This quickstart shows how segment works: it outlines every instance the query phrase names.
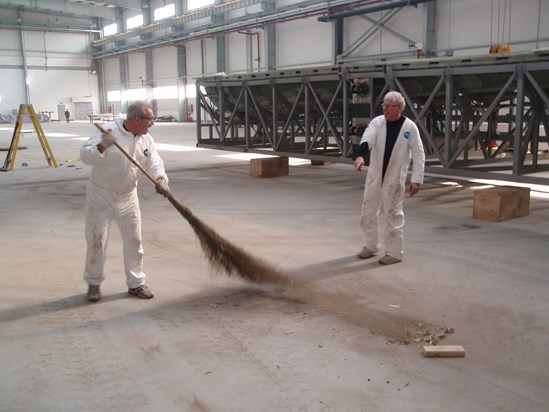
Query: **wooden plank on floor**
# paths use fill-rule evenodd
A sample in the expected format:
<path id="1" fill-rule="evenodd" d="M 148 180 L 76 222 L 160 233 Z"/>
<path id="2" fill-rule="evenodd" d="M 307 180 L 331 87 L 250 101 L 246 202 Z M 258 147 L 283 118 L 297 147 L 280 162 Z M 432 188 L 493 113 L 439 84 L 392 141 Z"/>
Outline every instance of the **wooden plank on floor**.
<path id="1" fill-rule="evenodd" d="M 424 346 L 424 353 L 426 357 L 465 357 L 465 348 L 461 345 L 435 345 L 433 346 Z"/>

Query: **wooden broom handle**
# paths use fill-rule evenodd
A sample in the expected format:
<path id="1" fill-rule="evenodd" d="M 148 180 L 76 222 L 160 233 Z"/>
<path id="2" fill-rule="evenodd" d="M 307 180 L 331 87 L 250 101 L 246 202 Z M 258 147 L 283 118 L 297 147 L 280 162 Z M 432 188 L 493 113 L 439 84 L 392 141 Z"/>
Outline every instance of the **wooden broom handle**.
<path id="1" fill-rule="evenodd" d="M 136 159 L 132 156 L 122 147 L 116 142 L 112 143 L 140 170 L 152 183 L 152 184 L 156 186 L 157 184 L 156 180 L 154 178 L 142 165 L 138 163 Z M 105 129 L 101 128 L 103 127 L 97 123 L 93 124 L 103 133 L 109 133 Z"/>

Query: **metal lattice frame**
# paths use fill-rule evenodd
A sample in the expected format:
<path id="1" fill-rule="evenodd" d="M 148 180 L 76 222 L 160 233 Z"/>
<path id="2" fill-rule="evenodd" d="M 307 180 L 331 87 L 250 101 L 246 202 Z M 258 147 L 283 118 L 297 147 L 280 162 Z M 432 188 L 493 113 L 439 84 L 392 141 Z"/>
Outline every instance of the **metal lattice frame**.
<path id="1" fill-rule="evenodd" d="M 541 52 L 460 58 L 432 59 L 376 63 L 352 66 L 345 65 L 238 76 L 200 78 L 197 82 L 197 124 L 198 146 L 235 151 L 243 151 L 351 163 L 357 138 L 349 126 L 356 117 L 371 118 L 380 113 L 380 103 L 388 90 L 400 90 L 407 102 L 406 115 L 415 121 L 419 128 L 428 157 L 427 170 L 435 173 L 549 184 L 549 179 L 534 175 L 549 169 L 549 158 L 546 153 L 539 153 L 539 144 L 549 141 L 543 130 L 549 131 L 549 52 Z M 355 103 L 349 86 L 354 79 L 369 79 L 371 95 L 367 103 Z M 206 127 L 209 131 L 208 136 L 202 136 Z"/>

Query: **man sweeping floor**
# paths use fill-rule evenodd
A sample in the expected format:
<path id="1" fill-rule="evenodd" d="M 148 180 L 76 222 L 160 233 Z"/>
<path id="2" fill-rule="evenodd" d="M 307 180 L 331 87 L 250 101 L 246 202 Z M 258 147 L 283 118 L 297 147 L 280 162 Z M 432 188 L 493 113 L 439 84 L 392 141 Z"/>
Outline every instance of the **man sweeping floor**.
<path id="1" fill-rule="evenodd" d="M 168 180 L 162 159 L 156 151 L 154 140 L 148 132 L 153 123 L 153 109 L 148 102 L 138 101 L 129 105 L 126 120 L 119 118 L 102 126 L 106 133 L 98 132 L 81 147 L 81 158 L 84 163 L 92 166 L 86 197 L 86 236 L 87 248 L 84 277 L 89 286 L 87 296 L 89 301 L 94 302 L 101 300 L 100 286 L 106 276 L 104 271 L 110 226 L 114 219 L 119 229 L 123 243 L 124 264 L 127 284 L 129 293 L 144 299 L 151 299 L 154 295 L 146 284 L 146 275 L 143 271 L 143 248 L 141 238 L 141 215 L 137 190 L 137 183 L 140 172 L 113 144 L 115 142 L 131 154 L 156 180 L 156 191 L 164 196 L 169 193 Z"/>

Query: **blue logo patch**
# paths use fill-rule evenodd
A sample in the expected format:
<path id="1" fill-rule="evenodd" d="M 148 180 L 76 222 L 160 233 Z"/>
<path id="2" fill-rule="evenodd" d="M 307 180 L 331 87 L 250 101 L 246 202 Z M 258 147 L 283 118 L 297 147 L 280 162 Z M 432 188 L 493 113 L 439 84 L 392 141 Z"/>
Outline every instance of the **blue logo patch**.
<path id="1" fill-rule="evenodd" d="M 410 133 L 411 132 L 407 131 L 405 133 L 404 131 L 403 137 L 404 135 L 404 139 L 409 139 L 410 135 Z"/>
<path id="2" fill-rule="evenodd" d="M 144 153 L 144 156 L 147 157 L 148 157 L 149 153 L 149 149 L 147 148 L 146 148 L 143 153 Z M 408 133 L 407 131 L 406 133 Z"/>

